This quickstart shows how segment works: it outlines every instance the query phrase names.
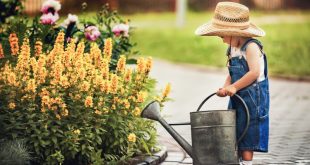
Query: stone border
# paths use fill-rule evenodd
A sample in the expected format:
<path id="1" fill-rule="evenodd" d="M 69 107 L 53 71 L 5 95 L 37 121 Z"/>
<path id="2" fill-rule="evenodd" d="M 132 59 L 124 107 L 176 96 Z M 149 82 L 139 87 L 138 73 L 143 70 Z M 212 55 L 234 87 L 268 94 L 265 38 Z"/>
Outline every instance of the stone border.
<path id="1" fill-rule="evenodd" d="M 158 165 L 164 161 L 166 159 L 167 155 L 167 148 L 164 146 L 160 146 L 160 151 L 153 154 L 154 155 L 147 156 L 143 155 L 139 156 L 137 156 L 133 158 L 128 162 L 126 162 L 126 165 Z"/>
<path id="2" fill-rule="evenodd" d="M 164 146 L 159 147 L 162 149 L 158 152 L 157 152 L 150 156 L 145 157 L 143 161 L 142 162 L 137 164 L 138 165 L 158 165 L 164 161 L 166 159 L 167 155 L 167 148 Z"/>

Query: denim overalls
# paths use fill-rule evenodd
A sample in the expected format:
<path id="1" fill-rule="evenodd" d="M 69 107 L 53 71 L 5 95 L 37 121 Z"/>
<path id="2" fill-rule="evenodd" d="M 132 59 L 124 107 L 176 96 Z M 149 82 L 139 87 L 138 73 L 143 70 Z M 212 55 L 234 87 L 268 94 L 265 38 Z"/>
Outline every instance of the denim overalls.
<path id="1" fill-rule="evenodd" d="M 267 73 L 267 60 L 265 55 L 262 51 L 262 44 L 258 40 L 254 39 L 248 39 L 241 48 L 241 52 L 245 52 L 248 44 L 252 42 L 256 43 L 259 46 L 264 57 L 264 62 L 265 68 L 264 72 L 265 78 L 264 80 L 259 82 L 255 81 L 250 85 L 238 91 L 237 94 L 243 98 L 249 109 L 250 117 L 250 123 L 249 128 L 246 134 L 243 138 L 238 145 L 238 151 L 246 150 L 250 150 L 260 152 L 268 152 L 269 122 L 269 87 Z M 246 59 L 242 56 L 238 57 L 233 57 L 229 59 L 228 64 L 229 73 L 231 77 L 231 83 L 234 83 L 247 73 L 249 70 Z M 240 102 L 232 97 L 231 96 L 228 108 L 231 109 L 236 109 L 237 123 L 236 122 L 237 130 L 237 138 L 240 137 L 246 125 L 246 116 L 244 108 Z M 230 48 L 228 48 L 227 55 L 230 55 Z"/>

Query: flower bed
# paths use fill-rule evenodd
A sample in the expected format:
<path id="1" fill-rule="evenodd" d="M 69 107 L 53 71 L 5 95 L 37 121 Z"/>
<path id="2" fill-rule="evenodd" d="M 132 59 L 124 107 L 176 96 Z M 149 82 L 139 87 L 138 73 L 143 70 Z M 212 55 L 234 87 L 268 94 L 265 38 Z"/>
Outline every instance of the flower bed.
<path id="1" fill-rule="evenodd" d="M 104 164 L 124 162 L 133 156 L 143 153 L 151 154 L 156 148 L 156 129 L 153 122 L 140 118 L 141 109 L 151 100 L 156 99 L 162 103 L 166 101 L 170 88 L 169 83 L 161 95 L 155 90 L 155 80 L 149 77 L 152 64 L 151 58 L 139 58 L 135 60 L 129 60 L 130 49 L 134 46 L 130 41 L 128 27 L 125 23 L 111 21 L 118 16 L 106 10 L 99 16 L 102 20 L 94 24 L 89 23 L 84 29 L 78 29 L 77 18 L 71 14 L 65 22 L 67 27 L 58 27 L 54 25 L 54 19 L 46 15 L 56 15 L 60 7 L 43 6 L 42 11 L 41 24 L 35 19 L 29 28 L 27 23 L 19 24 L 21 29 L 15 26 L 9 26 L 2 35 L 0 47 L 1 66 L 0 79 L 0 142 L 22 141 L 30 157 L 24 158 L 32 164 Z M 129 61 L 136 61 L 136 65 L 128 66 Z M 58 1 L 49 0 L 55 5 Z M 29 20 L 22 19 L 25 23 Z M 112 29 L 112 23 L 116 24 Z"/>

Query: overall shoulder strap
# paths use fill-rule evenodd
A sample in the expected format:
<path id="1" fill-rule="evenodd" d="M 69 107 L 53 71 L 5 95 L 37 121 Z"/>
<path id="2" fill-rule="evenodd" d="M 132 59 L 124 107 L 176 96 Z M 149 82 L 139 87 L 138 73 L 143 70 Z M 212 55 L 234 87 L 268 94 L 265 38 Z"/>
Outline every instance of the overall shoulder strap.
<path id="1" fill-rule="evenodd" d="M 228 56 L 230 56 L 231 52 L 231 47 L 230 45 L 227 49 L 226 54 Z"/>
<path id="2" fill-rule="evenodd" d="M 264 66 L 265 66 L 264 70 L 264 74 L 267 79 L 268 70 L 267 63 L 267 59 L 265 53 L 263 51 L 263 46 L 262 44 L 259 40 L 252 38 L 248 40 L 243 44 L 242 48 L 241 46 L 241 51 L 246 51 L 246 49 L 249 43 L 253 42 L 257 44 L 259 47 L 262 54 L 264 58 Z"/>
<path id="3" fill-rule="evenodd" d="M 264 54 L 262 50 L 263 50 L 263 46 L 261 42 L 259 40 L 252 38 L 250 39 L 249 39 L 242 45 L 241 50 L 242 51 L 246 51 L 246 49 L 249 43 L 250 44 L 252 42 L 256 43 L 259 47 L 262 53 Z"/>

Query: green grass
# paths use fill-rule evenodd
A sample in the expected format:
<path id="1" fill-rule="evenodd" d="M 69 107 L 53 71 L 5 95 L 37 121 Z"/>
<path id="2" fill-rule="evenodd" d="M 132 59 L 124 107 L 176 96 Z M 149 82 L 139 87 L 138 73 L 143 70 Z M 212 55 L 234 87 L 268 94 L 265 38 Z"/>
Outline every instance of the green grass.
<path id="1" fill-rule="evenodd" d="M 176 26 L 174 13 L 168 13 L 154 14 L 150 14 L 144 14 L 124 16 L 131 19 L 131 25 L 135 27 L 134 31 L 133 40 L 138 44 L 137 48 L 143 55 L 168 60 L 174 62 L 200 64 L 209 66 L 224 67 L 226 63 L 226 59 L 225 54 L 227 45 L 223 44 L 221 39 L 216 37 L 199 37 L 194 35 L 194 29 L 211 18 L 212 13 L 188 13 L 185 26 L 180 28 Z M 310 17 L 310 13 L 297 11 L 271 13 L 253 12 L 251 19 L 266 31 L 267 36 L 259 39 L 264 43 L 264 49 L 268 56 L 269 68 L 271 74 L 275 75 L 294 76 L 301 77 L 310 75 Z"/>

